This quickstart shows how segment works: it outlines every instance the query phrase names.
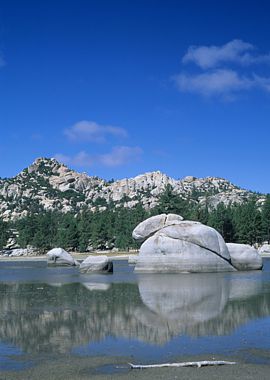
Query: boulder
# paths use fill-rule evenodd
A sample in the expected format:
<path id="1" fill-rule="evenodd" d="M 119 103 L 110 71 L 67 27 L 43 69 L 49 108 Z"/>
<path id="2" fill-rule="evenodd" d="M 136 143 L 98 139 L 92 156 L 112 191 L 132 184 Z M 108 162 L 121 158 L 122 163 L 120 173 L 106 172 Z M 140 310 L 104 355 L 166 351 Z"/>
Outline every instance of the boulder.
<path id="1" fill-rule="evenodd" d="M 149 218 L 139 224 L 134 230 L 132 234 L 133 238 L 138 241 L 143 241 L 154 234 L 156 232 L 166 226 L 175 225 L 179 223 L 183 220 L 183 217 L 179 215 L 173 214 L 161 214 Z"/>
<path id="2" fill-rule="evenodd" d="M 80 271 L 83 273 L 92 273 L 96 272 L 107 273 L 112 273 L 113 271 L 113 263 L 109 260 L 107 256 L 103 255 L 98 255 L 100 256 L 90 256 L 85 259 L 80 265 Z"/>
<path id="3" fill-rule="evenodd" d="M 138 255 L 129 255 L 128 260 L 128 264 L 136 264 L 138 260 Z"/>
<path id="4" fill-rule="evenodd" d="M 32 255 L 36 253 L 35 249 L 32 247 L 29 247 L 25 248 L 16 248 L 5 250 L 5 253 L 7 253 L 9 257 L 13 257 L 28 256 Z"/>
<path id="5" fill-rule="evenodd" d="M 257 250 L 253 247 L 249 245 L 245 244 L 227 243 L 227 247 L 228 247 L 231 258 L 232 265 L 238 270 L 242 271 L 251 270 L 257 270 L 262 269 L 263 263 L 262 264 L 262 259 Z"/>
<path id="6" fill-rule="evenodd" d="M 48 262 L 49 265 L 68 265 L 72 266 L 79 265 L 79 264 L 68 252 L 61 248 L 54 248 L 47 252 Z"/>
<path id="7" fill-rule="evenodd" d="M 24 249 L 19 248 L 15 249 L 12 249 L 10 254 L 9 257 L 14 257 L 27 256 L 28 254 L 28 249 L 26 248 Z"/>
<path id="8" fill-rule="evenodd" d="M 168 273 L 191 272 L 214 272 L 235 271 L 236 269 L 232 266 L 229 251 L 221 235 L 214 229 L 198 222 L 190 221 L 184 221 L 177 215 L 168 215 L 169 219 L 168 225 L 166 215 L 164 214 L 150 218 L 138 225 L 133 232 L 133 237 L 148 238 L 141 246 L 137 263 L 135 267 L 135 271 L 141 273 Z M 143 228 L 145 225 L 145 232 Z"/>
<path id="9" fill-rule="evenodd" d="M 259 248 L 258 253 L 261 255 L 270 255 L 270 244 L 264 244 Z"/>

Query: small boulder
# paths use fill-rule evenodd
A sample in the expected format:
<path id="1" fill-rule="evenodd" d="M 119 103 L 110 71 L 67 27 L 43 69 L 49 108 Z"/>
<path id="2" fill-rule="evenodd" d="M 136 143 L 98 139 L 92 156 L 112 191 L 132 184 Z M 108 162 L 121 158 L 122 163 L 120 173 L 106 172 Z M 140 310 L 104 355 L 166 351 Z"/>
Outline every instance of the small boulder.
<path id="1" fill-rule="evenodd" d="M 68 252 L 61 248 L 54 248 L 47 252 L 48 262 L 49 265 L 67 265 L 72 266 L 79 265 L 79 264 Z"/>
<path id="2" fill-rule="evenodd" d="M 28 255 L 28 251 L 27 248 L 23 249 L 19 248 L 15 249 L 12 249 L 10 254 L 9 257 L 15 257 L 26 256 Z"/>
<path id="3" fill-rule="evenodd" d="M 112 273 L 113 271 L 113 263 L 109 260 L 107 256 L 103 255 L 98 255 L 100 256 L 90 256 L 85 259 L 80 265 L 80 271 L 83 273 L 93 273 L 97 272 L 106 273 Z"/>
<path id="4" fill-rule="evenodd" d="M 270 255 L 270 244 L 264 244 L 259 248 L 258 253 L 261 255 Z"/>
<path id="5" fill-rule="evenodd" d="M 136 264 L 138 260 L 138 255 L 129 255 L 128 262 L 128 264 Z"/>
<path id="6" fill-rule="evenodd" d="M 8 256 L 13 257 L 28 256 L 33 255 L 37 253 L 36 249 L 35 249 L 32 247 L 28 246 L 27 248 L 16 248 L 4 250 L 6 251 L 4 252 L 8 254 Z"/>
<path id="7" fill-rule="evenodd" d="M 253 247 L 249 245 L 245 244 L 227 243 L 227 247 L 228 247 L 231 258 L 232 265 L 238 270 L 242 271 L 251 270 L 258 270 L 262 269 L 263 263 L 262 264 L 262 259 L 257 250 Z"/>

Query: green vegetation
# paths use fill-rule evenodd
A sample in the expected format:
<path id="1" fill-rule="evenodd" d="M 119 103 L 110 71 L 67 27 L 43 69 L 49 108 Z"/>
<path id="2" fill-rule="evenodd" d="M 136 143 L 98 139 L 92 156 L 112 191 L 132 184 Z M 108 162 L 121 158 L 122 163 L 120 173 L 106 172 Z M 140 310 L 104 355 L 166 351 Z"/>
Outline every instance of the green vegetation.
<path id="1" fill-rule="evenodd" d="M 4 222 L 0 219 L 0 249 L 4 249 L 2 248 L 6 245 L 8 237 L 8 224 Z"/>
<path id="2" fill-rule="evenodd" d="M 92 212 L 88 210 L 83 210 L 80 214 L 76 215 L 72 213 L 63 214 L 59 212 L 45 212 L 28 216 L 10 224 L 10 226 L 18 232 L 17 242 L 20 247 L 24 248 L 29 245 L 38 248 L 42 253 L 47 250 L 56 246 L 60 246 L 67 249 L 82 252 L 88 249 L 109 249 L 116 247 L 123 249 L 136 248 L 137 244 L 132 239 L 131 232 L 139 222 L 151 215 L 145 211 L 139 203 L 136 207 L 131 210 L 123 207 L 108 209 L 104 211 L 100 211 Z"/>
<path id="3" fill-rule="evenodd" d="M 227 242 L 234 242 L 250 244 L 259 243 L 266 241 L 270 242 L 270 195 L 267 195 L 264 205 L 258 205 L 254 196 L 241 205 L 232 204 L 226 207 L 222 202 L 214 209 L 209 208 L 206 202 L 203 206 L 197 202 L 198 194 L 194 194 L 188 199 L 184 199 L 175 193 L 169 184 L 159 198 L 158 205 L 149 211 L 144 210 L 141 203 L 130 209 L 124 207 L 124 201 L 117 205 L 113 203 L 105 204 L 104 199 L 96 198 L 95 207 L 107 206 L 106 210 L 93 212 L 85 209 L 78 213 L 66 213 L 43 211 L 31 209 L 32 213 L 28 216 L 14 222 L 6 223 L 0 220 L 0 249 L 4 247 L 8 238 L 9 229 L 18 231 L 17 241 L 18 245 L 23 248 L 29 245 L 36 247 L 42 252 L 56 246 L 60 246 L 69 250 L 84 251 L 91 249 L 110 249 L 114 247 L 125 250 L 138 247 L 137 243 L 131 238 L 132 231 L 137 224 L 148 217 L 162 213 L 175 213 L 181 215 L 186 219 L 197 220 L 214 228 L 219 231 Z"/>

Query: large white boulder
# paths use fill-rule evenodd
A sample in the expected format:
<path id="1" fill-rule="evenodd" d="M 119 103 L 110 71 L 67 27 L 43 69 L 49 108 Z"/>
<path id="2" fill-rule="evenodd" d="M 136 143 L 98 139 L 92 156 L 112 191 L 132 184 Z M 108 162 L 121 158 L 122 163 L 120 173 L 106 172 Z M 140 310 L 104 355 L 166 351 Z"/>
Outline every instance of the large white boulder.
<path id="1" fill-rule="evenodd" d="M 109 260 L 107 256 L 103 255 L 98 255 L 100 256 L 90 256 L 85 259 L 80 265 L 80 271 L 83 273 L 89 273 L 100 272 L 109 273 L 113 272 L 113 263 Z"/>
<path id="2" fill-rule="evenodd" d="M 185 221 L 175 218 L 176 224 L 167 225 L 163 222 L 164 227 L 162 227 L 149 237 L 141 246 L 137 263 L 135 269 L 136 272 L 143 273 L 168 273 L 191 272 L 212 272 L 233 271 L 237 270 L 231 264 L 229 251 L 221 235 L 214 229 L 198 222 L 190 221 Z M 143 222 L 147 232 L 143 233 L 142 222 L 140 225 L 140 236 L 148 236 L 150 229 L 148 225 L 148 220 Z M 173 220 L 173 214 L 169 218 Z M 150 219 L 150 226 L 153 224 Z M 160 216 L 164 219 L 163 215 Z"/>
<path id="3" fill-rule="evenodd" d="M 191 272 L 212 272 L 235 271 L 229 261 L 223 258 L 212 251 L 187 241 L 174 239 L 163 235 L 158 235 L 150 238 L 145 242 L 141 248 L 135 269 L 136 272 L 145 273 L 168 273 Z"/>
<path id="4" fill-rule="evenodd" d="M 54 248 L 47 252 L 48 264 L 51 265 L 68 265 L 72 266 L 79 265 L 78 263 L 68 252 L 61 248 Z"/>
<path id="5" fill-rule="evenodd" d="M 179 215 L 173 214 L 161 214 L 149 218 L 139 224 L 133 231 L 132 235 L 135 240 L 139 241 L 143 241 L 154 234 L 156 232 L 166 226 L 175 225 L 179 223 L 183 220 L 183 217 Z"/>
<path id="6" fill-rule="evenodd" d="M 166 227 L 157 232 L 156 236 L 166 236 L 170 238 L 175 240 L 179 240 L 191 243 L 214 252 L 225 259 L 229 260 L 230 256 L 225 242 L 221 235 L 213 228 L 194 221 L 180 221 L 177 225 Z"/>
<path id="7" fill-rule="evenodd" d="M 236 269 L 245 271 L 246 270 L 257 270 L 262 269 L 263 263 L 262 264 L 262 259 L 257 250 L 253 247 L 249 245 L 245 244 L 227 243 L 227 247 L 228 247 L 231 258 L 232 265 L 236 268 Z"/>
<path id="8" fill-rule="evenodd" d="M 270 255 L 270 244 L 264 244 L 259 248 L 258 253 L 261 255 Z"/>

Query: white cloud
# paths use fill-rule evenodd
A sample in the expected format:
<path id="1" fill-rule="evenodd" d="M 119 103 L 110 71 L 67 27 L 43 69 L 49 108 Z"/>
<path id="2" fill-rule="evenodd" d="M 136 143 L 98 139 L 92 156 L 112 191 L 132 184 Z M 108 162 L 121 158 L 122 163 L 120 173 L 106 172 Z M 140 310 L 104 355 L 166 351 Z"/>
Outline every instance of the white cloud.
<path id="1" fill-rule="evenodd" d="M 270 54 L 262 55 L 256 55 L 256 49 L 252 44 L 243 41 L 239 39 L 235 39 L 221 46 L 191 46 L 181 61 L 185 64 L 190 62 L 194 63 L 200 68 L 200 72 L 181 72 L 172 78 L 179 91 L 185 92 L 196 93 L 205 96 L 217 96 L 229 99 L 235 98 L 235 94 L 243 91 L 247 91 L 253 89 L 258 89 L 270 92 L 270 77 L 258 75 L 256 72 L 250 70 L 250 64 L 270 63 Z M 234 65 L 232 70 L 232 62 Z"/>
<path id="2" fill-rule="evenodd" d="M 262 77 L 255 74 L 254 75 L 254 81 L 255 81 L 257 86 L 260 87 L 268 92 L 270 92 L 270 77 Z"/>
<path id="3" fill-rule="evenodd" d="M 200 94 L 207 96 L 218 94 L 218 95 L 234 93 L 243 90 L 247 90 L 256 85 L 255 80 L 244 77 L 240 77 L 236 71 L 225 69 L 220 69 L 215 71 L 200 73 L 201 74 L 192 75 L 180 74 L 174 77 L 174 80 L 179 90 L 185 92 L 192 92 Z"/>
<path id="4" fill-rule="evenodd" d="M 182 62 L 187 63 L 192 62 L 199 66 L 200 68 L 205 69 L 213 68 L 225 63 L 234 63 L 244 65 L 257 64 L 262 63 L 266 63 L 270 64 L 270 54 L 262 55 L 255 55 L 256 48 L 251 44 L 243 41 L 239 39 L 235 39 L 221 46 L 191 46 L 183 57 Z"/>
<path id="5" fill-rule="evenodd" d="M 94 156 L 89 155 L 89 154 L 84 151 L 82 151 L 80 152 L 74 156 L 70 156 L 66 155 L 60 153 L 55 155 L 56 160 L 57 160 L 68 165 L 72 165 L 82 167 L 89 167 L 93 165 L 95 161 Z"/>
<path id="6" fill-rule="evenodd" d="M 142 153 L 142 149 L 138 147 L 120 146 L 118 146 L 113 148 L 111 152 L 100 156 L 99 159 L 100 163 L 101 163 L 106 166 L 118 166 L 131 162 L 136 161 L 141 157 Z"/>
<path id="7" fill-rule="evenodd" d="M 113 147 L 111 152 L 105 154 L 91 155 L 84 151 L 80 152 L 74 156 L 70 156 L 59 153 L 54 156 L 59 161 L 64 163 L 68 165 L 72 165 L 82 167 L 89 167 L 98 164 L 111 167 L 120 166 L 139 160 L 143 152 L 140 147 L 117 146 Z"/>
<path id="8" fill-rule="evenodd" d="M 173 78 L 179 90 L 183 92 L 197 93 L 206 96 L 212 96 L 216 95 L 225 96 L 234 94 L 241 91 L 253 89 L 262 89 L 270 93 L 270 78 L 266 77 L 262 77 L 255 74 L 249 77 L 241 76 L 235 71 L 227 69 L 217 69 L 219 70 L 209 71 L 194 75 L 180 74 Z"/>
<path id="9" fill-rule="evenodd" d="M 75 124 L 69 128 L 64 130 L 64 134 L 68 137 L 68 139 L 75 142 L 84 141 L 88 141 L 100 143 L 105 142 L 108 136 L 113 136 L 123 138 L 127 136 L 127 132 L 125 129 L 108 125 L 102 125 L 97 123 L 93 121 L 88 121 L 84 120 Z"/>

